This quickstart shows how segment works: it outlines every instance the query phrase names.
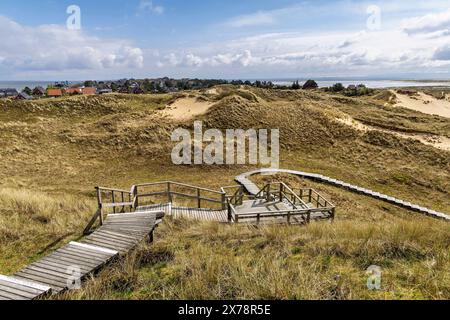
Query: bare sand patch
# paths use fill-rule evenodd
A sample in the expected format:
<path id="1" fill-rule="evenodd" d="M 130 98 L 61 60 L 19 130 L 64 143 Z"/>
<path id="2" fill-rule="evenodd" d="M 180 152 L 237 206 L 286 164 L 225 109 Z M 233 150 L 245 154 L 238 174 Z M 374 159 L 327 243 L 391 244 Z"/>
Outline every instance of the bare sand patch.
<path id="1" fill-rule="evenodd" d="M 165 110 L 162 111 L 163 115 L 169 116 L 173 119 L 178 120 L 187 120 L 191 119 L 196 116 L 201 115 L 207 112 L 213 104 L 212 102 L 198 100 L 197 98 L 192 98 L 183 98 L 177 99 L 173 104 L 167 105 Z"/>
<path id="2" fill-rule="evenodd" d="M 391 91 L 397 96 L 397 102 L 394 106 L 399 106 L 407 108 L 424 113 L 450 118 L 450 102 L 446 99 L 439 100 L 433 97 L 422 92 L 418 92 L 417 95 L 411 96 L 406 95 L 397 93 L 395 91 Z"/>
<path id="3" fill-rule="evenodd" d="M 389 133 L 405 139 L 413 139 L 419 141 L 424 144 L 429 145 L 442 150 L 450 151 L 450 138 L 443 136 L 432 135 L 420 134 L 409 134 L 386 129 L 382 129 L 371 126 L 366 125 L 348 116 L 344 116 L 346 117 L 336 118 L 337 121 L 346 125 L 350 126 L 358 131 L 362 132 L 375 131 L 379 131 Z"/>

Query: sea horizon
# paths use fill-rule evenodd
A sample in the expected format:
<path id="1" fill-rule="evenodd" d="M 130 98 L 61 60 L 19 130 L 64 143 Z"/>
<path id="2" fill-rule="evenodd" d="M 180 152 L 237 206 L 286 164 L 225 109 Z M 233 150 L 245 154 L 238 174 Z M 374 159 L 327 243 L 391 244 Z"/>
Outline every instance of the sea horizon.
<path id="1" fill-rule="evenodd" d="M 450 80 L 438 79 L 406 79 L 402 80 L 394 79 L 382 79 L 360 78 L 337 78 L 313 78 L 318 84 L 320 88 L 330 87 L 336 83 L 340 83 L 346 86 L 363 84 L 370 88 L 378 89 L 400 87 L 450 87 Z M 0 88 L 12 88 L 21 91 L 26 87 L 35 88 L 33 87 L 41 86 L 45 88 L 50 85 L 60 82 L 67 82 L 70 84 L 75 84 L 84 82 L 85 80 L 74 81 L 58 80 L 51 81 L 31 80 L 19 81 L 21 80 L 13 80 L 11 81 L 0 81 Z M 251 81 L 270 81 L 276 85 L 290 85 L 297 80 L 301 84 L 308 80 L 307 78 L 250 78 L 248 79 L 224 79 L 230 81 L 234 80 Z M 97 81 L 117 81 L 118 79 L 112 80 L 94 80 Z"/>

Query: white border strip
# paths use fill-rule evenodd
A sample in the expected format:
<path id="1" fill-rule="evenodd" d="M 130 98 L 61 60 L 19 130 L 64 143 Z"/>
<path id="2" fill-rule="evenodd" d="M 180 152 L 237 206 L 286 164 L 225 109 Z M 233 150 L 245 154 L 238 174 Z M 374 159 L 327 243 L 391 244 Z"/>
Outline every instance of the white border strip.
<path id="1" fill-rule="evenodd" d="M 11 277 L 0 275 L 0 280 L 14 284 L 20 285 L 26 287 L 43 291 L 43 293 L 47 292 L 51 290 L 51 287 L 48 287 L 35 282 L 27 281 L 21 279 L 17 279 L 13 277 Z"/>
<path id="2" fill-rule="evenodd" d="M 108 254 L 115 255 L 119 254 L 119 252 L 117 251 L 101 247 L 90 245 L 85 244 L 76 242 L 70 242 L 69 245 L 77 246 L 83 248 Z"/>

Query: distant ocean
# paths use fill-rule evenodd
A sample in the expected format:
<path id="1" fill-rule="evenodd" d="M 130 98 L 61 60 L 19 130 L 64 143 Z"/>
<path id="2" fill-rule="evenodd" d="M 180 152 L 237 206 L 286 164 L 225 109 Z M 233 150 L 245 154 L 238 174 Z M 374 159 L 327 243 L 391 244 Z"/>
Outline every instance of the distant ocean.
<path id="1" fill-rule="evenodd" d="M 355 80 L 338 80 L 328 79 L 326 80 L 320 80 L 316 81 L 320 87 L 329 87 L 336 83 L 341 83 L 345 86 L 352 85 L 365 84 L 367 87 L 374 88 L 408 87 L 450 87 L 450 81 L 447 82 L 443 81 L 441 82 L 437 81 L 433 82 L 429 81 L 412 81 L 390 80 L 365 80 L 361 79 Z M 49 85 L 55 84 L 55 81 L 0 81 L 0 88 L 14 88 L 20 91 L 29 86 L 32 89 L 37 86 L 41 86 L 45 88 Z M 275 80 L 261 79 L 262 80 L 271 81 L 277 85 L 291 85 L 296 79 Z M 299 80 L 299 83 L 303 83 L 304 81 Z M 77 83 L 76 81 L 71 83 Z"/>
<path id="2" fill-rule="evenodd" d="M 0 81 L 0 88 L 11 88 L 19 90 L 17 91 L 21 91 L 26 87 L 28 87 L 32 89 L 38 86 L 40 86 L 46 89 L 48 85 L 52 85 L 55 84 L 55 81 Z"/>
<path id="3" fill-rule="evenodd" d="M 346 87 L 350 85 L 354 85 L 363 84 L 370 88 L 379 89 L 383 88 L 404 87 L 450 87 L 450 82 L 446 82 L 444 81 L 440 82 L 438 81 L 434 82 L 428 81 L 411 81 L 389 80 L 362 80 L 360 79 L 356 80 L 320 80 L 316 81 L 320 88 L 329 87 L 337 83 L 342 83 Z M 277 85 L 291 85 L 295 80 L 272 80 L 273 83 Z M 302 84 L 306 81 L 298 81 Z"/>

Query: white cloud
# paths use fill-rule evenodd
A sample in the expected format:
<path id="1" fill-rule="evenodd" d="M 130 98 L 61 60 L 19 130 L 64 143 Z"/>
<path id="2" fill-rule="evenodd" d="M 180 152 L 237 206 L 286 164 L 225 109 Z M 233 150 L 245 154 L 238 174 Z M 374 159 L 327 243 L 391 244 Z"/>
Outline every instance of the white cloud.
<path id="1" fill-rule="evenodd" d="M 159 5 L 155 5 L 152 0 L 141 0 L 139 4 L 138 9 L 139 13 L 148 12 L 154 13 L 155 14 L 160 15 L 164 13 L 165 9 L 164 7 Z"/>
<path id="2" fill-rule="evenodd" d="M 226 42 L 211 43 L 199 48 L 190 48 L 188 53 L 176 50 L 169 53 L 159 63 L 160 67 L 176 67 L 209 70 L 217 70 L 212 72 L 234 72 L 245 74 L 256 72 L 270 74 L 274 76 L 285 76 L 302 73 L 328 75 L 345 75 L 358 73 L 363 74 L 402 72 L 419 72 L 441 67 L 446 64 L 435 60 L 450 59 L 450 36 L 436 38 L 411 36 L 402 31 L 401 27 L 391 30 L 348 32 L 336 32 L 332 33 L 316 32 L 311 34 L 297 33 L 271 33 L 237 39 Z M 435 50 L 442 47 L 439 52 Z M 443 46 L 448 43 L 448 47 Z"/>
<path id="3" fill-rule="evenodd" d="M 434 56 L 433 55 L 434 60 L 446 61 L 450 61 L 450 44 L 439 48 L 435 51 Z"/>
<path id="4" fill-rule="evenodd" d="M 141 49 L 124 40 L 106 40 L 90 36 L 81 31 L 69 30 L 64 27 L 55 25 L 44 25 L 36 27 L 29 27 L 21 25 L 5 17 L 0 16 L 0 37 L 2 41 L 0 45 L 0 62 L 1 66 L 17 70 L 38 71 L 90 70 L 97 70 L 111 68 L 142 68 L 144 63 L 143 53 Z"/>
<path id="5" fill-rule="evenodd" d="M 428 14 L 423 16 L 406 19 L 402 21 L 403 30 L 409 34 L 425 33 L 429 33 L 439 31 L 448 30 L 450 27 L 450 10 L 439 13 Z"/>
<path id="6" fill-rule="evenodd" d="M 255 13 L 247 15 L 244 15 L 233 18 L 225 23 L 225 27 L 226 26 L 237 28 L 253 26 L 269 25 L 275 23 L 275 18 L 273 13 L 269 12 L 264 12 L 260 11 Z"/>
<path id="7" fill-rule="evenodd" d="M 157 66 L 162 67 L 170 66 L 173 67 L 207 67 L 230 66 L 235 65 L 245 67 L 256 64 L 258 59 L 253 57 L 249 50 L 243 50 L 243 52 L 235 54 L 226 53 L 224 54 L 219 54 L 209 57 L 202 57 L 193 53 L 181 54 L 178 55 L 174 53 L 171 53 L 165 56 L 163 60 L 157 62 Z"/>

